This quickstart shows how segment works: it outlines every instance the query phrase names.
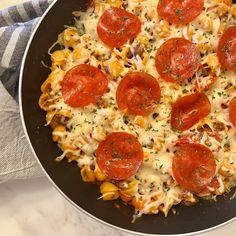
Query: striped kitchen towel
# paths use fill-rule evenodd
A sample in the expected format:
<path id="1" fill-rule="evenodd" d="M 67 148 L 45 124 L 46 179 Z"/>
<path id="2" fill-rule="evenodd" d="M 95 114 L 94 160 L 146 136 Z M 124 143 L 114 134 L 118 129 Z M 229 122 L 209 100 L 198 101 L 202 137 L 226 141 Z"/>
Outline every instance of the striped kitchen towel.
<path id="1" fill-rule="evenodd" d="M 39 18 L 47 8 L 53 0 L 33 0 L 35 1 L 28 2 L 15 6 L 0 11 L 0 75 L 1 81 L 10 94 L 17 100 L 17 91 L 18 93 L 17 84 L 18 78 L 20 65 L 26 45 L 32 31 L 37 23 Z"/>
<path id="2" fill-rule="evenodd" d="M 0 11 L 0 182 L 3 182 L 9 179 L 18 179 L 42 176 L 42 172 L 35 160 L 24 135 L 20 119 L 19 110 L 17 102 L 18 92 L 18 83 L 20 67 L 27 42 L 32 32 L 40 17 L 52 2 L 54 0 L 35 0 L 23 3 Z"/>

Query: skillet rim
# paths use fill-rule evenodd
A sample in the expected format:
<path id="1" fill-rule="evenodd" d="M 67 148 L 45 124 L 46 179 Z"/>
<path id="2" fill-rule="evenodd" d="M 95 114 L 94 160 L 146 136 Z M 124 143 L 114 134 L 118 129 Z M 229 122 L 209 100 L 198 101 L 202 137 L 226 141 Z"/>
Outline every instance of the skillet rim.
<path id="1" fill-rule="evenodd" d="M 22 97 L 22 88 L 24 71 L 26 64 L 26 59 L 33 40 L 37 31 L 41 24 L 44 20 L 46 16 L 51 10 L 54 6 L 59 0 L 54 0 L 43 14 L 40 19 L 37 23 L 30 37 L 25 50 L 21 65 L 19 79 L 19 86 L 18 90 L 20 115 L 21 121 L 23 128 L 24 133 L 29 145 L 34 157 L 43 171 L 46 176 L 52 184 L 57 191 L 72 205 L 78 210 L 82 212 L 96 221 L 105 225 L 113 229 L 126 233 L 143 236 L 158 235 L 162 235 L 160 234 L 144 233 L 131 230 L 130 230 L 116 226 L 101 219 L 88 212 L 81 207 L 77 204 L 64 193 L 62 189 L 60 189 L 50 176 L 46 170 L 43 166 L 36 153 L 29 137 L 28 132 L 26 127 L 26 123 L 24 117 Z M 170 235 L 181 236 L 179 235 L 187 236 L 205 233 L 219 228 L 228 224 L 236 220 L 236 216 L 224 222 L 219 224 L 212 227 L 201 230 L 188 233 L 176 234 L 169 234 Z"/>

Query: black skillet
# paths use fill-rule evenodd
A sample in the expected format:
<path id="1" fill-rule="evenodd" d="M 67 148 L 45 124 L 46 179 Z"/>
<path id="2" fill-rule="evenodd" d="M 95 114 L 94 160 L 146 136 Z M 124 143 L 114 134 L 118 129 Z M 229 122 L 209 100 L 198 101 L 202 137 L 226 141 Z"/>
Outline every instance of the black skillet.
<path id="1" fill-rule="evenodd" d="M 233 191 L 229 194 L 218 198 L 218 202 L 202 201 L 195 205 L 190 207 L 184 206 L 175 206 L 176 214 L 170 212 L 167 218 L 162 215 L 155 215 L 143 216 L 134 223 L 131 223 L 133 211 L 131 207 L 125 205 L 118 201 L 120 208 L 116 208 L 113 202 L 108 202 L 96 199 L 99 197 L 98 187 L 92 184 L 85 183 L 81 180 L 79 168 L 74 164 L 68 164 L 65 160 L 58 164 L 54 158 L 62 153 L 54 142 L 52 142 L 51 135 L 51 129 L 44 126 L 45 122 L 45 113 L 38 107 L 38 101 L 40 94 L 40 86 L 50 72 L 42 65 L 42 61 L 49 65 L 50 61 L 47 52 L 50 47 L 57 38 L 58 34 L 63 31 L 63 25 L 73 25 L 74 21 L 72 11 L 80 9 L 85 9 L 88 1 L 84 0 L 58 0 L 49 10 L 41 22 L 28 46 L 28 49 L 25 55 L 21 76 L 20 91 L 21 96 L 20 101 L 22 118 L 26 135 L 30 142 L 35 154 L 48 176 L 53 182 L 64 196 L 72 202 L 76 207 L 101 221 L 124 230 L 132 231 L 137 233 L 156 234 L 180 234 L 197 232 L 213 228 L 219 225 L 233 220 L 236 216 L 236 197 L 232 200 L 228 199 L 232 196 Z"/>

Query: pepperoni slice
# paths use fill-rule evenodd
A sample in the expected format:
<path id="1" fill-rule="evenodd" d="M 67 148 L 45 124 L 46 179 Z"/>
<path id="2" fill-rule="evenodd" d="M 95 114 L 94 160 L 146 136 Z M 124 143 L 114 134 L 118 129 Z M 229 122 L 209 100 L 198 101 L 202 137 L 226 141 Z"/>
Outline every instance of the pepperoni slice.
<path id="1" fill-rule="evenodd" d="M 131 115 L 139 115 L 146 116 L 155 110 L 156 106 L 160 99 L 161 93 L 159 84 L 156 79 L 152 76 L 146 73 L 142 72 L 134 72 L 126 75 L 121 81 L 118 86 L 116 94 L 116 99 L 119 109 Z"/>
<path id="2" fill-rule="evenodd" d="M 113 7 L 111 7 L 103 13 L 103 14 L 99 20 L 97 27 L 98 37 L 102 40 L 104 44 L 108 45 L 110 47 L 120 47 L 124 44 L 129 40 L 134 38 L 140 33 L 141 29 L 141 22 L 137 16 L 125 10 L 119 8 Z"/>
<path id="3" fill-rule="evenodd" d="M 108 80 L 101 70 L 89 65 L 82 64 L 74 67 L 68 71 L 65 75 L 63 80 L 61 84 L 62 90 L 62 94 L 66 103 L 72 107 L 83 107 L 88 105 L 92 103 L 96 103 L 101 96 L 107 91 L 108 85 Z"/>
<path id="4" fill-rule="evenodd" d="M 180 98 L 176 101 L 172 108 L 171 117 L 171 124 L 172 128 L 183 131 L 188 129 L 190 128 L 201 120 L 209 114 L 211 110 L 211 105 L 209 100 L 207 96 L 203 93 L 197 93 L 189 95 Z"/>
<path id="5" fill-rule="evenodd" d="M 97 163 L 99 167 L 104 173 L 108 178 L 116 180 L 123 180 L 127 179 L 135 174 L 138 170 L 142 163 L 143 159 L 143 153 L 142 146 L 134 136 L 128 133 L 124 132 L 115 132 L 108 135 L 104 141 L 100 143 L 96 152 L 97 159 Z"/>
<path id="6" fill-rule="evenodd" d="M 202 12 L 204 5 L 204 0 L 160 0 L 157 9 L 159 16 L 160 16 L 164 19 L 170 23 L 179 25 L 186 24 L 190 22 L 198 16 Z"/>
<path id="7" fill-rule="evenodd" d="M 173 175 L 177 183 L 184 188 L 192 192 L 197 193 L 204 189 L 204 188 L 210 184 L 213 179 L 215 175 L 216 165 L 214 157 L 212 151 L 206 147 L 200 144 L 185 144 L 180 146 L 175 154 L 173 161 L 172 166 Z"/>
<path id="8" fill-rule="evenodd" d="M 201 59 L 199 50 L 195 46 L 194 44 L 187 40 L 183 38 L 171 38 L 161 45 L 157 52 L 156 57 L 156 68 L 161 78 L 169 82 L 180 82 L 185 80 L 193 76 L 198 69 L 201 64 Z"/>
<path id="9" fill-rule="evenodd" d="M 229 106 L 229 116 L 230 120 L 235 128 L 236 126 L 236 96 L 230 101 Z"/>
<path id="10" fill-rule="evenodd" d="M 222 67 L 226 69 L 235 71 L 236 73 L 236 26 L 231 26 L 233 27 L 228 28 L 223 34 L 220 39 L 219 42 L 217 49 L 217 55 L 219 59 L 219 61 Z"/>

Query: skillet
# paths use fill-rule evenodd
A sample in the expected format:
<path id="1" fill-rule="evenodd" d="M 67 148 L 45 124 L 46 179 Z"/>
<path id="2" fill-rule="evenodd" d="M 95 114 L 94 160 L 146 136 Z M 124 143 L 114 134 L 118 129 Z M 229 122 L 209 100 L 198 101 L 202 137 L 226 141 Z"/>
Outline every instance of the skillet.
<path id="1" fill-rule="evenodd" d="M 68 164 L 65 160 L 59 163 L 55 162 L 55 157 L 61 154 L 60 150 L 51 138 L 51 128 L 45 126 L 45 113 L 38 107 L 38 100 L 40 96 L 40 86 L 47 77 L 50 71 L 42 65 L 42 60 L 45 64 L 50 65 L 50 58 L 47 53 L 48 49 L 56 40 L 59 33 L 63 31 L 65 25 L 74 25 L 74 20 L 72 14 L 73 10 L 86 10 L 89 1 L 85 0 L 56 0 L 45 13 L 30 40 L 25 53 L 22 66 L 19 90 L 21 117 L 25 133 L 34 154 L 47 175 L 57 189 L 76 207 L 92 217 L 115 228 L 131 233 L 148 234 L 186 234 L 199 233 L 219 226 L 236 219 L 236 198 L 229 200 L 235 191 L 235 187 L 229 194 L 219 197 L 217 202 L 201 201 L 195 205 L 190 207 L 184 206 L 178 206 L 174 207 L 177 213 L 170 212 L 167 218 L 162 215 L 149 215 L 143 216 L 134 223 L 131 223 L 133 211 L 133 208 L 125 205 L 121 202 L 116 202 L 120 207 L 115 207 L 114 201 L 110 202 L 96 199 L 100 196 L 97 185 L 84 183 L 81 178 L 79 169 L 76 164 Z"/>

